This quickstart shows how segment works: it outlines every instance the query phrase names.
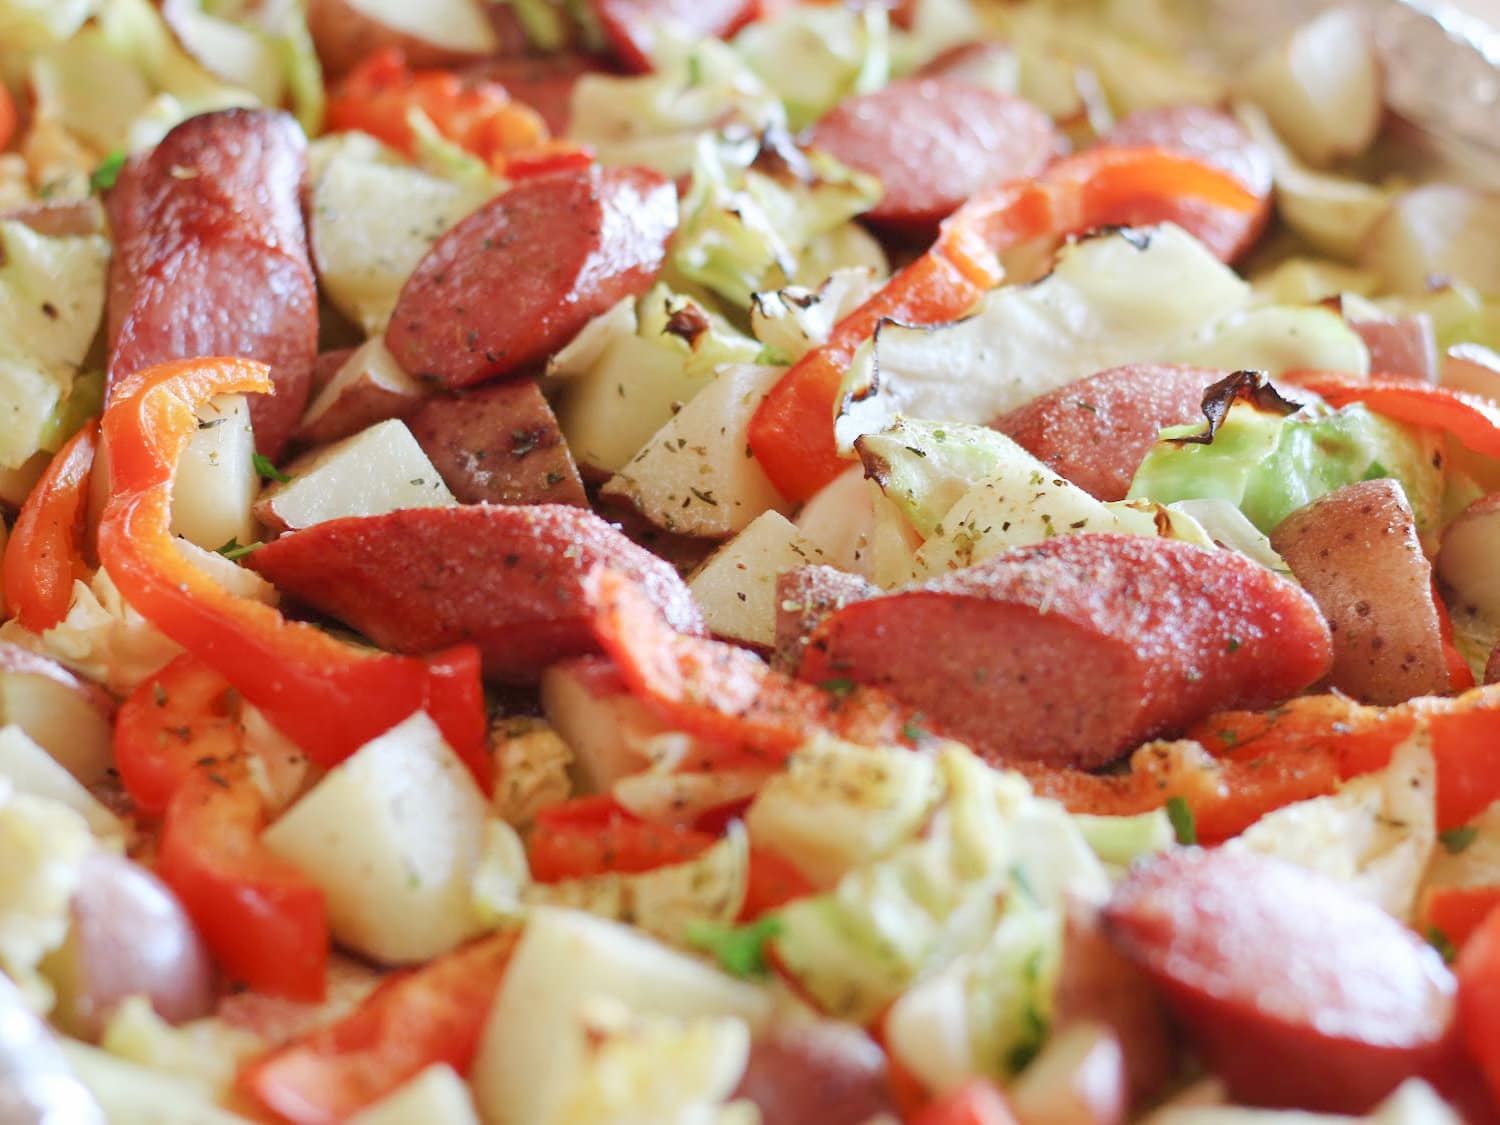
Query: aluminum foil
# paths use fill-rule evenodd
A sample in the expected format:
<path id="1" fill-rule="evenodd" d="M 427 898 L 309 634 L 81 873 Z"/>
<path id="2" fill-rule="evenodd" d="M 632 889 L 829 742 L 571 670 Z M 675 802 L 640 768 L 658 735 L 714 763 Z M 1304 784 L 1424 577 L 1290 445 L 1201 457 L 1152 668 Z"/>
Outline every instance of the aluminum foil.
<path id="1" fill-rule="evenodd" d="M 1445 174 L 1483 185 L 1500 187 L 1500 33 L 1482 21 L 1444 4 L 1425 0 L 1351 0 L 1351 5 L 1366 17 L 1385 68 L 1386 102 L 1397 119 L 1395 132 L 1403 141 L 1425 151 Z M 1304 0 L 1209 0 L 1204 9 L 1211 43 L 1227 64 L 1241 63 L 1248 52 L 1290 30 L 1328 5 Z"/>

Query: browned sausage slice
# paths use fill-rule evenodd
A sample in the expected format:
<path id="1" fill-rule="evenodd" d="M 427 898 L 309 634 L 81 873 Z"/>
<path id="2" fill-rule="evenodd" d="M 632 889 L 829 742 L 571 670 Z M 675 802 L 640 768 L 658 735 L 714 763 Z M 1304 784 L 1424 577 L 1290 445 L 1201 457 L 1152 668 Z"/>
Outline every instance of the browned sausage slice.
<path id="1" fill-rule="evenodd" d="M 268 362 L 277 393 L 253 399 L 250 407 L 259 450 L 275 458 L 294 429 L 307 399 L 317 348 L 317 298 L 302 212 L 302 187 L 306 171 L 306 141 L 292 117 L 278 111 L 234 109 L 192 117 L 172 130 L 149 154 L 128 161 L 107 202 L 115 243 L 108 304 L 111 384 L 129 373 L 165 360 L 224 354 Z"/>
<path id="2" fill-rule="evenodd" d="M 879 177 L 885 189 L 881 200 L 866 216 L 869 220 L 917 233 L 927 232 L 976 192 L 1007 180 L 1037 175 L 1057 154 L 1060 140 L 1048 116 L 1025 100 L 955 77 L 939 77 L 900 80 L 878 91 L 846 99 L 813 126 L 808 137 L 811 146 L 826 151 L 848 165 Z"/>
<path id="3" fill-rule="evenodd" d="M 830 1022 L 772 1024 L 752 1042 L 746 1069 L 733 1096 L 751 1101 L 760 1111 L 762 1125 L 860 1125 L 896 1113 L 884 1052 L 864 1030 L 849 1025 Z"/>
<path id="4" fill-rule="evenodd" d="M 1183 728 L 1219 708 L 1270 705 L 1321 679 L 1331 663 L 1329 631 L 1315 604 L 1299 587 L 1234 552 L 1199 548 L 1179 541 L 1112 534 L 1079 534 L 1017 549 L 898 593 L 851 604 L 827 617 L 810 638 L 798 675 L 812 683 L 843 679 L 878 686 L 993 760 L 1037 760 L 1056 765 L 1088 767 L 1103 765 L 1148 738 Z"/>
<path id="5" fill-rule="evenodd" d="M 1246 130 L 1229 114 L 1207 107 L 1186 105 L 1140 110 L 1126 117 L 1100 139 L 1102 144 L 1123 146 L 1152 145 L 1201 159 L 1230 173 L 1261 201 L 1258 209 L 1247 213 L 1232 211 L 1195 200 L 1179 200 L 1164 217 L 1157 204 L 1152 222 L 1168 219 L 1192 234 L 1224 261 L 1234 261 L 1246 252 L 1262 232 L 1271 214 L 1272 172 L 1269 155 L 1255 143 Z M 1133 221 L 1129 216 L 1122 216 L 1121 222 Z"/>
<path id="6" fill-rule="evenodd" d="M 642 294 L 656 278 L 677 218 L 675 189 L 669 181 L 647 168 L 593 168 L 529 178 L 478 209 L 442 236 L 416 268 L 400 293 L 385 340 L 403 370 L 454 390 L 507 374 L 559 350 L 590 320 L 626 297 Z"/>
<path id="7" fill-rule="evenodd" d="M 549 663 L 597 651 L 582 590 L 583 579 L 596 564 L 627 574 L 645 590 L 676 630 L 702 633 L 700 610 L 676 571 L 589 511 L 561 505 L 513 506 L 472 505 L 446 508 L 399 510 L 381 516 L 338 518 L 281 537 L 248 557 L 258 571 L 288 595 L 352 626 L 381 647 L 404 653 L 426 653 L 468 641 L 481 649 L 486 677 L 509 682 L 535 682 Z"/>
<path id="8" fill-rule="evenodd" d="M 1152 977 L 1211 1070 L 1226 1082 L 1235 1101 L 1338 1113 L 1361 1114 L 1407 1078 L 1425 1071 L 1442 1059 L 1453 1010 L 1454 980 L 1434 950 L 1381 909 L 1330 878 L 1254 853 L 1184 849 L 1156 857 L 1132 871 L 1103 913 L 1105 930 L 1117 947 Z"/>
<path id="9" fill-rule="evenodd" d="M 1432 570 L 1420 543 L 1412 510 L 1400 485 L 1391 479 L 1358 482 L 1336 489 L 1287 517 L 1271 533 L 1270 542 L 1323 611 L 1332 629 L 1334 659 L 1329 685 L 1369 704 L 1395 705 L 1415 696 L 1447 693 L 1449 677 L 1432 583 Z"/>
<path id="10" fill-rule="evenodd" d="M 1158 364 L 1133 364 L 1094 374 L 1038 397 L 994 421 L 992 427 L 1006 434 L 1062 476 L 1103 501 L 1124 500 L 1136 471 L 1163 427 L 1202 420 L 1203 391 L 1228 373 L 1214 370 Z"/>

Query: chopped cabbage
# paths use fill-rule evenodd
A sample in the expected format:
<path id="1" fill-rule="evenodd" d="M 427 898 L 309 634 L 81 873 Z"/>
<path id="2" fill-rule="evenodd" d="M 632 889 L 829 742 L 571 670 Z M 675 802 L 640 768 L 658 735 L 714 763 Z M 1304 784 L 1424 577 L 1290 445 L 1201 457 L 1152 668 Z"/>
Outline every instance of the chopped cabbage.
<path id="1" fill-rule="evenodd" d="M 794 281 L 820 283 L 801 274 L 798 261 L 818 236 L 829 234 L 877 201 L 881 191 L 874 177 L 847 168 L 823 153 L 797 150 L 787 138 L 770 134 L 734 137 L 723 133 L 699 137 L 692 165 L 692 183 L 682 203 L 682 219 L 671 245 L 671 267 L 681 278 L 702 285 L 740 308 L 748 309 L 754 293 L 775 289 Z M 841 265 L 866 263 L 828 262 L 829 272 Z"/>
<path id="2" fill-rule="evenodd" d="M 96 844 L 82 815 L 63 804 L 38 796 L 17 792 L 8 778 L 0 774 L 0 967 L 20 988 L 28 1004 L 44 1014 L 54 1003 L 53 988 L 37 970 L 45 957 L 63 944 L 70 925 L 70 902 L 80 882 L 82 863 Z"/>
<path id="3" fill-rule="evenodd" d="M 638 873 L 610 873 L 547 884 L 533 883 L 521 893 L 526 904 L 573 908 L 631 925 L 672 943 L 684 943 L 689 928 L 697 923 L 729 924 L 740 914 L 748 887 L 749 847 L 744 827 L 732 822 L 725 836 L 695 859 Z"/>
<path id="4" fill-rule="evenodd" d="M 1436 844 L 1435 770 L 1428 732 L 1423 728 L 1396 748 L 1386 769 L 1347 780 L 1335 794 L 1289 804 L 1268 814 L 1223 846 L 1274 856 L 1335 878 L 1403 921 L 1409 921 L 1418 888 Z"/>
<path id="5" fill-rule="evenodd" d="M 815 290 L 800 286 L 791 286 L 775 291 L 757 293 L 752 296 L 749 319 L 752 333 L 765 347 L 759 362 L 787 365 L 795 362 L 813 348 L 825 342 L 836 324 L 877 292 L 883 278 L 883 272 L 869 267 L 845 267 L 831 270 L 825 281 Z"/>
<path id="6" fill-rule="evenodd" d="M 0 43 L 6 50 L 31 51 L 65 41 L 77 32 L 98 7 L 98 0 L 0 0 Z"/>
<path id="7" fill-rule="evenodd" d="M 758 135 L 768 129 L 785 127 L 785 114 L 778 99 L 728 45 L 714 39 L 692 40 L 663 34 L 654 72 L 629 78 L 590 74 L 580 77 L 573 94 L 569 137 L 592 146 L 602 163 L 649 166 L 674 179 L 692 171 L 704 130 L 736 128 L 747 135 Z"/>
<path id="8" fill-rule="evenodd" d="M 1441 435 L 1395 423 L 1355 403 L 1337 411 L 1306 409 L 1288 418 L 1261 411 L 1244 401 L 1234 403 L 1209 444 L 1168 440 L 1201 432 L 1202 424 L 1169 428 L 1141 463 L 1127 495 L 1165 503 L 1214 497 L 1235 504 L 1260 531 L 1269 532 L 1287 515 L 1340 486 L 1362 480 L 1392 477 L 1402 485 L 1422 533 L 1434 528 L 1441 509 L 1444 473 L 1434 465 L 1434 454 L 1441 449 Z"/>
<path id="9" fill-rule="evenodd" d="M 39 635 L 29 632 L 15 618 L 0 625 L 0 641 L 12 642 L 46 655 L 86 678 L 101 683 L 120 696 L 127 694 L 181 653 L 181 649 L 126 603 L 106 571 L 102 568 L 96 571 L 88 583 L 75 580 L 68 612 L 61 623 Z"/>
<path id="10" fill-rule="evenodd" d="M 574 753 L 555 730 L 543 721 L 520 718 L 498 718 L 491 724 L 490 741 L 498 779 L 491 801 L 494 812 L 509 824 L 519 827 L 527 827 L 540 809 L 568 798 L 574 788 L 568 772 L 574 761 Z"/>
<path id="11" fill-rule="evenodd" d="M 777 913 L 783 929 L 774 942 L 779 962 L 806 994 L 832 1015 L 865 1023 L 917 980 L 931 975 L 966 954 L 982 951 L 1008 912 L 1008 901 L 1022 894 L 1043 911 L 1059 910 L 1066 894 L 1096 902 L 1108 893 L 1108 876 L 1076 825 L 1058 803 L 1035 798 L 1023 778 L 989 768 L 964 747 L 950 744 L 937 755 L 944 795 L 925 829 L 891 851 L 847 872 L 829 892 L 791 902 Z"/>
<path id="12" fill-rule="evenodd" d="M 732 46 L 745 62 L 783 102 L 789 127 L 797 131 L 817 120 L 847 97 L 876 90 L 888 80 L 890 69 L 890 25 L 887 10 L 881 5 L 850 6 L 802 5 L 785 8 L 776 18 L 754 22 L 737 35 Z"/>
<path id="13" fill-rule="evenodd" d="M 111 1016 L 99 1044 L 112 1055 L 190 1083 L 207 1101 L 219 1102 L 231 1094 L 239 1066 L 266 1048 L 259 1035 L 214 1017 L 198 1019 L 174 1027 L 159 1016 L 145 996 L 132 996 L 120 1003 Z"/>
<path id="14" fill-rule="evenodd" d="M 1072 813 L 1074 822 L 1093 851 L 1106 864 L 1123 868 L 1140 858 L 1166 850 L 1174 843 L 1174 831 L 1165 810 L 1159 809 L 1150 812 L 1127 816 Z"/>

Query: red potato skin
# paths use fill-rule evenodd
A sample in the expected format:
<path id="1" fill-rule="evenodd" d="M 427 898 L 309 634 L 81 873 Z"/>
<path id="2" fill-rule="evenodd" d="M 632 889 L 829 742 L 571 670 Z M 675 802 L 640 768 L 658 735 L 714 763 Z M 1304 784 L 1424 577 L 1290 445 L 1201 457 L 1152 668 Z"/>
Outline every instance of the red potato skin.
<path id="1" fill-rule="evenodd" d="M 1370 370 L 1374 377 L 1403 378 L 1434 385 L 1439 382 L 1439 356 L 1431 319 L 1424 314 L 1363 319 L 1346 317 L 1347 324 L 1362 338 L 1370 353 Z"/>
<path id="2" fill-rule="evenodd" d="M 844 679 L 879 687 L 992 761 L 1026 761 L 1085 768 L 1105 765 L 1149 738 L 1177 731 L 1219 709 L 1275 704 L 1322 678 L 1331 663 L 1330 633 L 1314 602 L 1298 587 L 1234 552 L 1204 549 L 1174 540 L 1112 534 L 1078 534 L 1023 547 L 897 593 L 849 605 L 827 617 L 811 636 L 798 675 L 813 683 Z"/>
<path id="3" fill-rule="evenodd" d="M 280 111 L 232 109 L 190 118 L 172 130 L 153 151 L 128 161 L 106 202 L 115 242 L 108 281 L 109 385 L 133 372 L 165 360 L 227 354 L 269 363 L 276 394 L 252 398 L 250 408 L 259 450 L 274 459 L 280 454 L 306 406 L 316 359 L 318 324 L 316 286 L 302 213 L 302 189 L 306 174 L 306 140 L 293 119 Z"/>
<path id="4" fill-rule="evenodd" d="M 664 261 L 666 244 L 677 222 L 676 193 L 672 183 L 649 169 L 596 167 L 529 178 L 478 209 L 442 236 L 418 265 L 401 292 L 385 338 L 390 351 L 405 372 L 450 389 L 463 388 L 517 371 L 564 346 L 583 326 L 623 298 L 640 295 L 652 284 Z"/>
<path id="5" fill-rule="evenodd" d="M 503 682 L 533 683 L 548 664 L 597 651 L 582 583 L 593 566 L 604 565 L 632 577 L 676 630 L 702 634 L 704 627 L 697 605 L 672 567 L 631 542 L 591 511 L 561 505 L 511 506 L 471 505 L 446 508 L 401 510 L 378 516 L 335 519 L 283 536 L 248 557 L 256 570 L 288 595 L 355 628 L 383 648 L 404 653 L 427 653 L 470 641 L 481 649 L 485 677 Z"/>
<path id="6" fill-rule="evenodd" d="M 991 427 L 1005 434 L 1058 473 L 1102 501 L 1124 500 L 1136 470 L 1164 427 L 1203 420 L 1202 400 L 1205 389 L 1226 376 L 1224 371 L 1160 364 L 1135 364 L 1102 371 L 1038 397 L 992 422 Z"/>
<path id="7" fill-rule="evenodd" d="M 407 419 L 408 428 L 460 503 L 531 504 L 554 503 L 585 507 L 589 506 L 580 475 L 553 414 L 535 380 L 522 379 L 426 399 Z"/>
<path id="8" fill-rule="evenodd" d="M 1272 171 L 1269 155 L 1256 145 L 1246 130 L 1228 113 L 1202 106 L 1176 106 L 1141 110 L 1127 116 L 1101 138 L 1099 144 L 1120 146 L 1151 145 L 1195 157 L 1229 172 L 1261 201 L 1257 209 L 1247 213 L 1231 211 L 1188 199 L 1178 203 L 1167 218 L 1196 237 L 1225 262 L 1236 261 L 1255 243 L 1267 224 L 1271 213 Z M 1158 207 L 1153 221 L 1163 221 Z M 1129 215 L 1118 221 L 1129 224 Z"/>
<path id="9" fill-rule="evenodd" d="M 848 165 L 880 177 L 885 193 L 865 219 L 913 235 L 933 232 L 937 224 L 976 192 L 1003 182 L 1038 175 L 1060 150 L 1060 139 L 1047 115 L 1028 102 L 958 77 L 940 76 L 897 81 L 878 91 L 846 99 L 811 128 L 806 139 L 812 147 L 826 151 Z"/>
<path id="10" fill-rule="evenodd" d="M 628 70 L 640 73 L 652 71 L 651 53 L 655 46 L 656 24 L 674 23 L 680 31 L 693 37 L 713 37 L 726 39 L 757 17 L 762 0 L 589 0 L 614 55 Z"/>
<path id="11" fill-rule="evenodd" d="M 1489 684 L 1500 683 L 1500 644 L 1497 644 L 1491 651 L 1487 659 L 1483 673 L 1483 684 Z"/>
<path id="12" fill-rule="evenodd" d="M 849 1025 L 827 1022 L 772 1024 L 752 1042 L 745 1071 L 731 1098 L 749 1100 L 759 1108 L 763 1125 L 862 1125 L 883 1115 L 897 1116 L 884 1051 L 865 1031 Z"/>
<path id="13" fill-rule="evenodd" d="M 1395 705 L 1417 696 L 1446 694 L 1449 687 L 1449 673 L 1432 581 L 1432 569 L 1422 550 L 1411 509 L 1399 484 L 1387 478 L 1342 486 L 1290 515 L 1271 531 L 1270 542 L 1324 613 L 1332 633 L 1334 659 L 1328 685 L 1368 704 Z"/>
<path id="14" fill-rule="evenodd" d="M 1456 983 L 1438 955 L 1416 934 L 1338 882 L 1282 861 L 1250 853 L 1192 848 L 1172 851 L 1135 867 L 1103 911 L 1103 926 L 1112 943 L 1152 979 L 1211 1071 L 1225 1081 L 1234 1102 L 1354 1115 L 1366 1112 L 1405 1079 L 1441 1068 L 1450 1048 Z"/>
<path id="15" fill-rule="evenodd" d="M 852 603 L 879 595 L 882 591 L 862 577 L 825 565 L 808 565 L 778 575 L 776 589 L 776 627 L 772 663 L 777 669 L 793 675 L 801 662 L 807 641 L 818 624 L 829 614 Z"/>

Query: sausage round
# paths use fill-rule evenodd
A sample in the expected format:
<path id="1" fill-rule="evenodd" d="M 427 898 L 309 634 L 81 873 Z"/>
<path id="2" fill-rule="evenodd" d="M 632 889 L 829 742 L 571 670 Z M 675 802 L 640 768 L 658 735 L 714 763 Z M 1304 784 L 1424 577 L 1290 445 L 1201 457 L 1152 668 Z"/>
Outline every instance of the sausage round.
<path id="1" fill-rule="evenodd" d="M 1259 236 L 1271 216 L 1272 171 L 1269 155 L 1255 143 L 1246 130 L 1229 114 L 1208 107 L 1185 105 L 1140 110 L 1126 117 L 1100 139 L 1102 144 L 1117 146 L 1150 145 L 1191 156 L 1227 171 L 1260 200 L 1254 212 L 1237 212 L 1189 199 L 1173 204 L 1168 215 L 1160 214 L 1159 203 L 1152 221 L 1170 220 L 1196 237 L 1223 261 L 1234 261 L 1246 252 Z M 1130 216 L 1121 216 L 1119 222 L 1130 223 Z"/>
<path id="2" fill-rule="evenodd" d="M 1062 476 L 1103 501 L 1124 500 L 1133 477 L 1163 427 L 1202 420 L 1202 400 L 1205 389 L 1226 376 L 1224 371 L 1158 364 L 1134 364 L 1100 372 L 1040 396 L 992 422 L 992 427 L 1007 435 Z"/>
<path id="3" fill-rule="evenodd" d="M 1285 698 L 1322 678 L 1332 661 L 1329 631 L 1313 600 L 1298 587 L 1235 552 L 1199 548 L 1176 540 L 1114 534 L 1077 534 L 1014 550 L 900 592 L 848 605 L 825 618 L 809 639 L 798 676 L 813 683 L 844 679 L 877 686 L 927 717 L 935 728 L 965 741 L 991 759 L 1038 760 L 1054 765 L 1088 767 L 1103 765 L 1148 738 L 1178 730 L 1222 707 L 1267 705 Z"/>
<path id="4" fill-rule="evenodd" d="M 733 1096 L 751 1101 L 760 1109 L 762 1125 L 861 1125 L 885 1114 L 896 1115 L 884 1052 L 866 1032 L 849 1025 L 827 1022 L 774 1024 L 752 1041 L 747 1067 Z"/>
<path id="5" fill-rule="evenodd" d="M 509 682 L 534 683 L 548 665 L 560 659 L 597 651 L 583 594 L 583 580 L 595 565 L 606 565 L 629 576 L 645 590 L 674 629 L 701 634 L 704 622 L 691 594 L 673 567 L 636 544 L 588 510 L 561 505 L 510 506 L 470 505 L 461 507 L 398 510 L 384 515 L 335 519 L 283 536 L 259 549 L 248 559 L 261 574 L 291 596 L 351 625 L 384 649 L 422 654 L 470 641 L 481 649 L 486 677 Z"/>
<path id="6" fill-rule="evenodd" d="M 665 258 L 665 246 L 676 225 L 676 194 L 671 182 L 648 168 L 590 168 L 529 178 L 484 205 L 443 235 L 418 265 L 399 296 L 385 339 L 392 354 L 407 373 L 453 389 L 505 375 L 558 350 L 592 319 L 626 297 L 640 295 L 652 284 Z"/>
<path id="7" fill-rule="evenodd" d="M 1039 174 L 1057 153 L 1060 141 L 1048 116 L 1027 101 L 956 77 L 939 76 L 901 80 L 875 92 L 846 99 L 813 126 L 808 137 L 811 146 L 828 152 L 846 164 L 880 177 L 885 195 L 866 215 L 870 221 L 924 234 L 976 192 L 1002 182 Z"/>
<path id="8" fill-rule="evenodd" d="M 1210 1068 L 1225 1081 L 1235 1101 L 1337 1113 L 1363 1113 L 1406 1079 L 1437 1065 L 1448 1048 L 1456 984 L 1439 956 L 1416 934 L 1336 881 L 1279 860 L 1247 852 L 1192 849 L 1174 850 L 1134 868 L 1103 912 L 1104 929 L 1115 945 L 1153 979 Z"/>

